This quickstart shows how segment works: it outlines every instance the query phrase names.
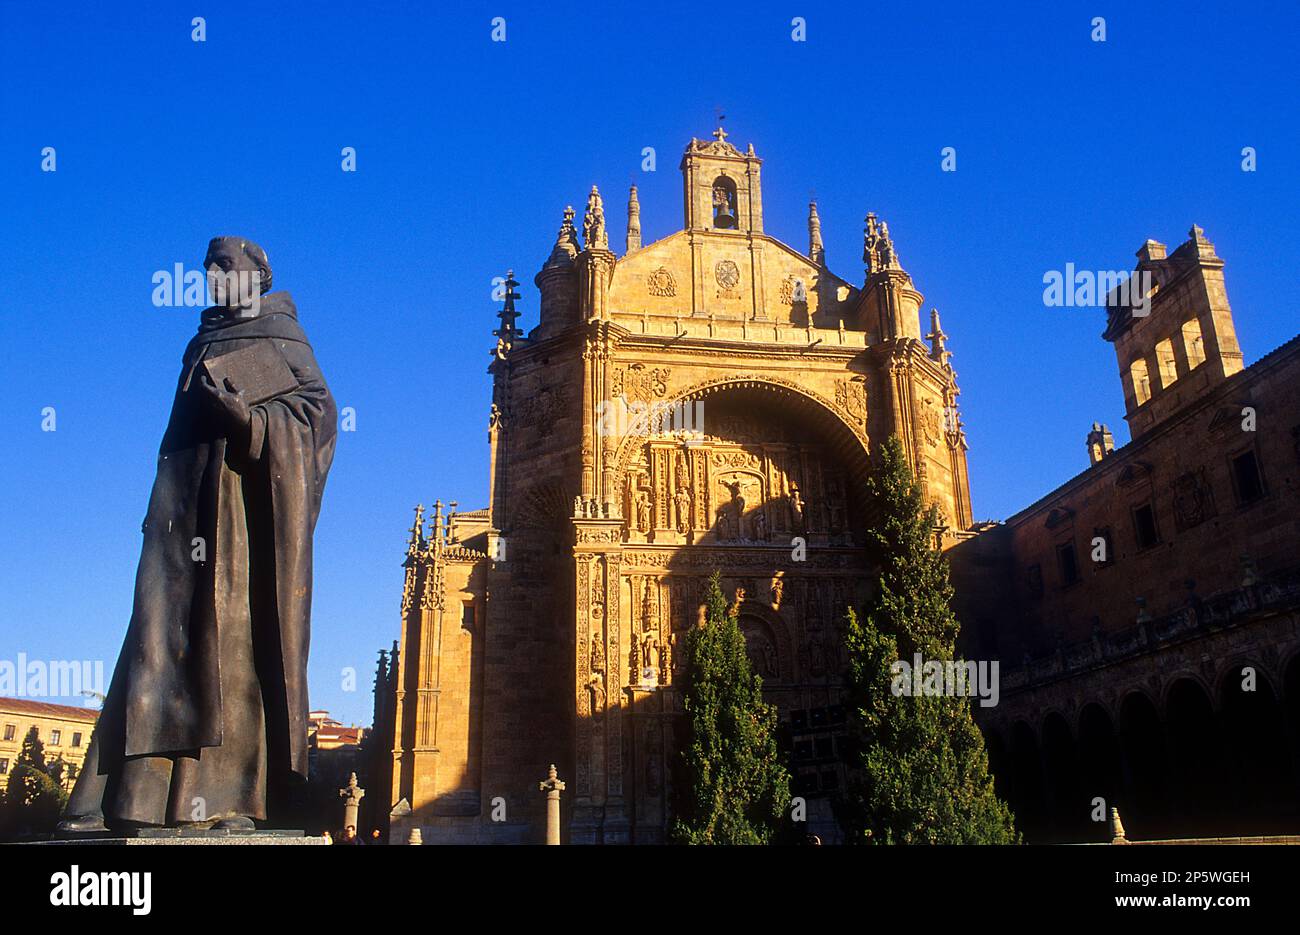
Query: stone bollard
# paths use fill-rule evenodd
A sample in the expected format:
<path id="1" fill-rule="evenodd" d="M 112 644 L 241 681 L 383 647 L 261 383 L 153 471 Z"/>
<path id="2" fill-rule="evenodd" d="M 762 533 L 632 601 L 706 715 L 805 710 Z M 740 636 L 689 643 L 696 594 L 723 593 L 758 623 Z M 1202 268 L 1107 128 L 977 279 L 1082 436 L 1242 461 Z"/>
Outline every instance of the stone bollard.
<path id="1" fill-rule="evenodd" d="M 412 827 L 409 833 L 407 841 L 407 845 L 422 845 L 422 838 L 421 829 L 418 827 Z"/>
<path id="2" fill-rule="evenodd" d="M 1118 808 L 1111 807 L 1110 828 L 1112 836 L 1111 844 L 1128 844 Z"/>

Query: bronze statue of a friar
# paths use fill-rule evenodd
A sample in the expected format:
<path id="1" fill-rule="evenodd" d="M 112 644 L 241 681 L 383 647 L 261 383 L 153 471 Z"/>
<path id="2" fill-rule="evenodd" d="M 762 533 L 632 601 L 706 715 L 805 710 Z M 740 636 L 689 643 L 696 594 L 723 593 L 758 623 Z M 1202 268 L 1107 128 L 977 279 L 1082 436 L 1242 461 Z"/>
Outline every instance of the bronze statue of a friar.
<path id="1" fill-rule="evenodd" d="M 307 775 L 307 670 L 312 582 L 312 538 L 336 444 L 336 408 L 288 292 L 269 292 L 272 272 L 261 247 L 240 237 L 212 239 L 204 265 L 218 303 L 202 312 L 199 327 L 185 353 L 147 511 L 130 624 L 94 736 L 59 830 L 67 832 L 162 826 L 191 826 L 251 831 L 294 780 Z"/>

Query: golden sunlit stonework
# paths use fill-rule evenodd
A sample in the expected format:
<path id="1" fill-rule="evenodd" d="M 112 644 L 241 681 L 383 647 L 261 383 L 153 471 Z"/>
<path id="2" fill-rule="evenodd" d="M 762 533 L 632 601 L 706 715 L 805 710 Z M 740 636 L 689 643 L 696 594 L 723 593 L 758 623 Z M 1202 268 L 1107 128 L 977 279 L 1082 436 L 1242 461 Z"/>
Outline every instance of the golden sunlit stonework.
<path id="1" fill-rule="evenodd" d="M 552 761 L 569 784 L 562 801 L 565 842 L 640 843 L 666 839 L 684 632 L 700 618 L 706 580 L 716 568 L 737 603 L 751 657 L 799 752 L 795 788 L 810 799 L 810 830 L 835 836 L 827 797 L 844 779 L 835 753 L 845 714 L 840 706 L 844 611 L 862 598 L 865 565 L 860 494 L 872 444 L 898 434 L 928 500 L 939 507 L 938 539 L 949 547 L 971 526 L 964 434 L 956 411 L 957 384 L 936 312 L 922 341 L 921 296 L 900 261 L 887 223 L 867 216 L 861 276 L 852 283 L 829 270 L 815 204 L 810 205 L 806 253 L 764 232 L 760 158 L 731 144 L 721 129 L 708 139 L 691 139 L 682 158 L 684 228 L 643 247 L 637 189 L 629 192 L 625 254 L 612 252 L 602 194 L 592 187 L 580 223 L 570 208 L 535 283 L 540 293 L 539 323 L 527 333 L 517 327 L 516 280 L 508 277 L 492 364 L 489 506 L 469 513 L 436 503 L 428 522 L 418 510 L 408 546 L 400 644 L 381 673 L 376 728 L 393 736 L 391 764 L 373 785 L 390 787 L 391 839 L 405 841 L 414 827 L 426 843 L 541 841 L 545 803 L 536 790 Z"/>

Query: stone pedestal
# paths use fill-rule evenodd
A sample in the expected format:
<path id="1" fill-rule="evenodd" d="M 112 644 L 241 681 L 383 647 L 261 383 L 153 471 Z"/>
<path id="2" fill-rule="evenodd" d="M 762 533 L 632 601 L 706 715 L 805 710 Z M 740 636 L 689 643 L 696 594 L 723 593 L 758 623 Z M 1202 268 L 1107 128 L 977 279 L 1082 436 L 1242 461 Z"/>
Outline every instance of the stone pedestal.
<path id="1" fill-rule="evenodd" d="M 201 829 L 147 828 L 130 831 L 64 833 L 45 841 L 32 843 L 40 846 L 59 845 L 178 845 L 191 846 L 214 845 L 222 846 L 239 845 L 326 845 L 330 840 L 322 836 L 308 836 L 301 830 L 269 830 L 235 831 Z"/>

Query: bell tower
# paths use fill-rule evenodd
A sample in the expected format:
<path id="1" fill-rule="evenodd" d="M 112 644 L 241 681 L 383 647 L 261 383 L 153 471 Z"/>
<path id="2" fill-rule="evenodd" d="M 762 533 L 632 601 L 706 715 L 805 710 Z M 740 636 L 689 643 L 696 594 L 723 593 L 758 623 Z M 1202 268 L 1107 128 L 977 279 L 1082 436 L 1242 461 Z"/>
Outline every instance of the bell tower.
<path id="1" fill-rule="evenodd" d="M 691 139 L 680 166 L 683 173 L 685 209 L 685 229 L 693 231 L 742 232 L 763 233 L 760 175 L 761 161 L 755 154 L 751 145 L 745 154 L 726 141 L 727 133 L 720 126 L 713 134 L 713 140 Z"/>

